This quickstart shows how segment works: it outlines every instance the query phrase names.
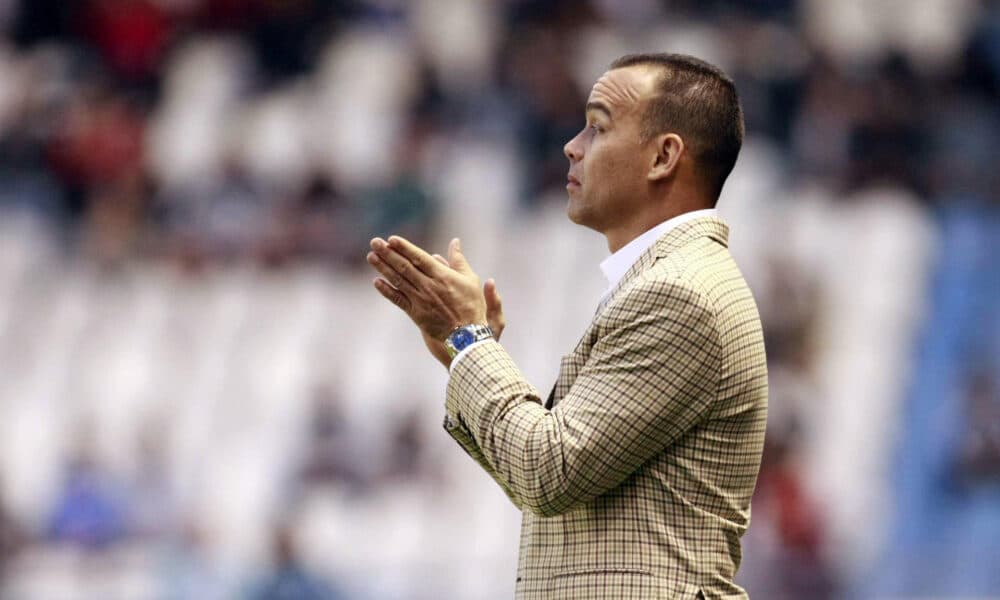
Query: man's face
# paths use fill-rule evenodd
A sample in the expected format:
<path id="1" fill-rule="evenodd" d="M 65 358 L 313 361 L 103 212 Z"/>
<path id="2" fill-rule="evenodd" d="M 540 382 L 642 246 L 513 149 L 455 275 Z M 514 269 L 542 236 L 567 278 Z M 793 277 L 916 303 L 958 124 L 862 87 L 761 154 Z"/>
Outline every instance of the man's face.
<path id="1" fill-rule="evenodd" d="M 569 197 L 568 216 L 574 222 L 605 233 L 619 226 L 633 215 L 645 198 L 646 178 L 653 157 L 651 144 L 641 139 L 641 119 L 646 101 L 655 89 L 656 71 L 646 66 L 639 65 L 608 71 L 594 84 L 586 104 L 586 127 L 564 146 L 564 153 L 570 161 L 567 189 Z"/>

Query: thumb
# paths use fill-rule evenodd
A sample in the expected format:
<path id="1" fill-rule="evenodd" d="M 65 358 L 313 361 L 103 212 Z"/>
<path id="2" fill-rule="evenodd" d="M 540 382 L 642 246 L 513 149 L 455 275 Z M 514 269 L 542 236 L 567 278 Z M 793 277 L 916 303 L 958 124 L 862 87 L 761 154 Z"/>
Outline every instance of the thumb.
<path id="1" fill-rule="evenodd" d="M 468 274 L 472 272 L 471 266 L 470 266 L 461 250 L 461 244 L 459 238 L 454 238 L 449 245 L 449 259 L 448 261 L 451 267 L 462 273 Z"/>
<path id="2" fill-rule="evenodd" d="M 502 311 L 502 301 L 494 279 L 490 278 L 484 283 L 484 294 L 487 306 L 488 314 L 492 315 Z"/>
<path id="3" fill-rule="evenodd" d="M 501 298 L 497 288 L 495 280 L 491 278 L 487 280 L 484 286 L 484 292 L 487 308 L 487 320 L 489 325 L 493 331 L 498 342 L 506 324 L 505 318 L 503 314 Z"/>

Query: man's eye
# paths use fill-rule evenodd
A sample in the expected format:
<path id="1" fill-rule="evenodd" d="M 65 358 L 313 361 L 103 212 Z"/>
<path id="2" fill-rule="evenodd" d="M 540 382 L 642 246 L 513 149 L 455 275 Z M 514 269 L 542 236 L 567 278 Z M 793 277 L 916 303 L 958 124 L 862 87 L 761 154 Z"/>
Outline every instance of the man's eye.
<path id="1" fill-rule="evenodd" d="M 599 125 L 595 124 L 591 124 L 589 128 L 595 132 L 593 133 L 601 133 L 604 131 L 603 130 Z"/>

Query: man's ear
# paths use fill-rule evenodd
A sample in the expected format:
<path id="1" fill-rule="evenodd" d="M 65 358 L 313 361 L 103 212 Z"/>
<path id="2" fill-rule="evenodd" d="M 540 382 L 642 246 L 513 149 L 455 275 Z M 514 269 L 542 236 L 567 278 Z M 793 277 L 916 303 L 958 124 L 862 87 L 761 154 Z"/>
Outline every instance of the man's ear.
<path id="1" fill-rule="evenodd" d="M 655 142 L 656 155 L 646 178 L 650 181 L 663 180 L 672 176 L 676 169 L 685 150 L 683 139 L 675 133 L 656 135 Z"/>

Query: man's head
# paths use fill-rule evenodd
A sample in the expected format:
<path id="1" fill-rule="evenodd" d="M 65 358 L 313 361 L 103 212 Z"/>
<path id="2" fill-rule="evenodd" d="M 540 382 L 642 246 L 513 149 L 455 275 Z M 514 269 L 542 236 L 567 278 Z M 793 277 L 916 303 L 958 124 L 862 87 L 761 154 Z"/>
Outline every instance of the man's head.
<path id="1" fill-rule="evenodd" d="M 694 209 L 714 206 L 724 182 L 735 163 L 743 138 L 743 118 L 734 84 L 720 69 L 693 57 L 671 54 L 628 55 L 616 60 L 592 88 L 586 107 L 586 127 L 563 148 L 570 161 L 568 192 L 570 197 L 569 216 L 573 221 L 605 233 L 638 228 L 635 235 L 645 230 L 640 221 L 654 221 L 645 225 L 655 225 L 659 216 L 667 217 Z"/>

